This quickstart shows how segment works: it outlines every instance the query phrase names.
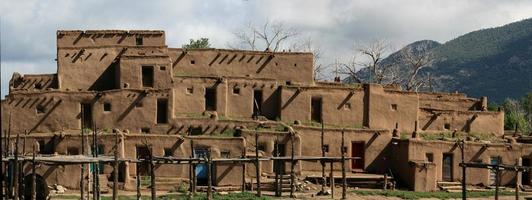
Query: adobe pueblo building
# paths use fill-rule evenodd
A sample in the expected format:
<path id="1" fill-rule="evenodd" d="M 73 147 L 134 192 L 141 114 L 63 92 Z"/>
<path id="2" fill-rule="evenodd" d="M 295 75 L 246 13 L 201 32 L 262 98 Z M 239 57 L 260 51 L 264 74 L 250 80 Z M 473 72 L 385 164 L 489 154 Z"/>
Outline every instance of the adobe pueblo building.
<path id="1" fill-rule="evenodd" d="M 418 191 L 433 191 L 443 188 L 442 183 L 461 181 L 461 154 L 458 141 L 465 138 L 465 162 L 515 165 L 518 160 L 530 166 L 532 146 L 525 137 L 504 135 L 504 111 L 487 111 L 487 98 L 471 98 L 459 93 L 432 93 L 403 91 L 399 88 L 372 84 L 348 84 L 315 81 L 313 71 L 314 60 L 312 53 L 284 52 L 270 52 L 216 49 L 184 49 L 166 47 L 164 31 L 147 31 L 95 30 L 91 31 L 57 31 L 57 74 L 21 75 L 15 72 L 9 84 L 9 94 L 2 102 L 2 150 L 11 160 L 16 150 L 20 156 L 32 154 L 32 144 L 38 143 L 38 153 L 43 158 L 73 158 L 79 154 L 91 155 L 92 151 L 103 156 L 113 156 L 116 148 L 121 162 L 117 170 L 120 189 L 135 190 L 137 180 L 151 172 L 148 164 L 136 162 L 150 155 L 160 158 L 196 158 L 208 154 L 214 159 L 262 158 L 258 173 L 253 163 L 221 162 L 212 166 L 212 185 L 218 187 L 237 188 L 256 180 L 257 173 L 263 183 L 268 183 L 274 173 L 288 174 L 292 167 L 290 162 L 278 162 L 266 158 L 295 156 L 299 158 L 328 157 L 342 157 L 342 131 L 345 144 L 345 156 L 355 158 L 343 163 L 349 178 L 365 174 L 386 175 L 399 186 Z M 193 172 L 198 185 L 206 185 L 208 181 L 200 165 L 195 166 L 195 172 L 187 165 L 157 163 L 153 169 L 160 190 L 174 188 L 184 183 L 189 184 Z M 79 190 L 82 179 L 89 179 L 89 169 L 82 176 L 80 165 L 53 164 L 36 167 L 37 179 L 47 185 L 59 184 L 71 189 Z M 322 164 L 317 160 L 301 159 L 293 163 L 297 179 L 321 177 Z M 467 184 L 489 186 L 494 183 L 494 173 L 488 169 L 467 168 Z M 98 176 L 101 188 L 110 187 L 114 178 L 112 165 L 103 165 Z M 510 186 L 516 184 L 516 172 L 503 171 L 500 180 L 501 185 Z M 530 185 L 530 173 L 519 174 L 522 185 Z M 336 178 L 342 167 L 338 161 L 332 165 Z M 24 165 L 22 173 L 31 177 L 31 165 Z M 95 131 L 97 139 L 90 139 Z"/>

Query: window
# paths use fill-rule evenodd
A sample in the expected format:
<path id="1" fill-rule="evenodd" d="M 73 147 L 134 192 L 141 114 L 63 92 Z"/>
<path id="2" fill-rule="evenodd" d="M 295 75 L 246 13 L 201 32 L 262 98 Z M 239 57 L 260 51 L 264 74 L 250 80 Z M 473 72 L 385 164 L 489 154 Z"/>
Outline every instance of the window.
<path id="1" fill-rule="evenodd" d="M 141 36 L 137 36 L 136 39 L 136 45 L 143 45 L 143 38 Z"/>
<path id="2" fill-rule="evenodd" d="M 349 103 L 345 103 L 343 107 L 344 107 L 344 110 L 351 110 L 351 104 Z"/>
<path id="3" fill-rule="evenodd" d="M 216 111 L 216 88 L 206 88 L 205 93 L 205 110 L 208 111 Z"/>
<path id="4" fill-rule="evenodd" d="M 201 135 L 202 133 L 202 127 L 190 127 L 189 130 L 190 135 Z"/>
<path id="5" fill-rule="evenodd" d="M 230 151 L 228 151 L 224 150 L 226 151 L 221 151 L 221 158 L 230 158 Z"/>
<path id="6" fill-rule="evenodd" d="M 186 94 L 193 94 L 193 87 L 187 87 L 186 90 Z"/>
<path id="7" fill-rule="evenodd" d="M 43 89 L 43 85 L 41 83 L 37 83 L 34 85 L 35 89 Z"/>
<path id="8" fill-rule="evenodd" d="M 136 103 L 135 106 L 136 107 L 143 107 L 143 101 L 140 101 Z"/>
<path id="9" fill-rule="evenodd" d="M 426 160 L 427 162 L 431 162 L 432 163 L 434 159 L 433 154 L 434 153 L 426 153 Z"/>
<path id="10" fill-rule="evenodd" d="M 322 121 L 322 98 L 320 97 L 312 97 L 311 100 L 311 120 L 315 122 L 321 123 Z"/>
<path id="11" fill-rule="evenodd" d="M 48 142 L 48 144 L 44 139 L 40 139 L 38 140 L 39 148 L 39 154 L 54 154 L 55 152 L 53 141 Z"/>
<path id="12" fill-rule="evenodd" d="M 258 148 L 259 151 L 266 151 L 266 144 L 264 143 L 259 143 Z"/>
<path id="13" fill-rule="evenodd" d="M 41 114 L 46 112 L 45 107 L 42 105 L 38 105 L 37 104 L 36 109 L 37 114 Z"/>
<path id="14" fill-rule="evenodd" d="M 166 66 L 162 65 L 164 66 L 160 66 L 160 70 L 163 71 L 167 70 L 166 69 Z"/>
<path id="15" fill-rule="evenodd" d="M 67 155 L 79 155 L 79 148 L 77 147 L 67 147 Z"/>
<path id="16" fill-rule="evenodd" d="M 157 124 L 164 124 L 168 122 L 167 116 L 168 104 L 168 100 L 166 99 L 157 99 L 157 111 L 156 115 L 157 119 Z"/>
<path id="17" fill-rule="evenodd" d="M 398 105 L 396 104 L 391 104 L 391 108 L 393 111 L 397 111 L 398 107 Z"/>
<path id="18" fill-rule="evenodd" d="M 240 93 L 240 88 L 234 87 L 233 90 L 233 94 L 239 95 Z"/>
<path id="19" fill-rule="evenodd" d="M 165 148 L 164 151 L 164 157 L 172 157 L 174 152 L 173 151 L 171 148 Z"/>
<path id="20" fill-rule="evenodd" d="M 110 112 L 111 110 L 111 103 L 107 102 L 105 102 L 103 106 L 104 112 Z"/>
<path id="21" fill-rule="evenodd" d="M 451 129 L 451 124 L 449 123 L 445 123 L 444 125 L 444 129 L 449 130 Z"/>
<path id="22" fill-rule="evenodd" d="M 142 86 L 145 87 L 153 87 L 154 77 L 153 66 L 142 66 Z"/>
<path id="23" fill-rule="evenodd" d="M 324 144 L 322 148 L 323 148 L 323 152 L 328 153 L 329 151 L 329 145 L 328 144 Z"/>
<path id="24" fill-rule="evenodd" d="M 193 66 L 195 64 L 195 60 L 191 60 L 190 62 Z"/>
<path id="25" fill-rule="evenodd" d="M 141 133 L 144 134 L 149 134 L 150 132 L 150 128 L 149 128 L 143 127 L 145 128 L 141 128 Z"/>

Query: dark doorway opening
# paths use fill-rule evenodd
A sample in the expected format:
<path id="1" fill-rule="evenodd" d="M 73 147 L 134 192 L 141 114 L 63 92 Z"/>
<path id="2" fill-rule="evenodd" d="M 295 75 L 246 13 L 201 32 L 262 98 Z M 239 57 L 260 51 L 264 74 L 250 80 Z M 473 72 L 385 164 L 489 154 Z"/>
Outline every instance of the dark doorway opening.
<path id="1" fill-rule="evenodd" d="M 43 177 L 39 175 L 36 175 L 35 181 L 36 187 L 36 199 L 45 199 L 48 197 L 49 193 L 48 187 Z M 24 186 L 25 190 L 23 191 L 22 192 L 22 187 L 20 187 L 19 194 L 23 194 L 24 199 L 31 199 L 32 197 L 32 192 L 33 176 L 34 175 L 30 174 L 24 177 Z"/>
<path id="2" fill-rule="evenodd" d="M 145 87 L 153 87 L 154 77 L 154 70 L 153 66 L 142 66 L 142 86 Z"/>
<path id="3" fill-rule="evenodd" d="M 450 154 L 447 153 L 443 154 L 443 162 L 442 173 L 442 177 L 443 181 L 452 182 L 453 180 L 453 154 Z"/>
<path id="4" fill-rule="evenodd" d="M 195 172 L 197 180 L 197 185 L 200 186 L 206 186 L 208 185 L 208 181 L 207 166 L 205 163 L 199 163 L 201 164 L 197 164 L 195 168 Z M 201 148 L 203 149 L 194 149 L 194 156 L 195 158 L 199 158 L 208 157 L 208 153 L 209 155 L 208 149 L 207 149 Z M 216 180 L 213 178 L 216 177 L 214 174 L 211 178 L 212 180 Z M 211 172 L 215 173 L 214 172 L 211 167 Z M 214 183 L 214 181 L 211 182 Z"/>
<path id="5" fill-rule="evenodd" d="M 168 108 L 168 100 L 166 99 L 157 99 L 157 108 L 156 112 L 157 118 L 157 124 L 164 124 L 168 122 L 167 112 Z"/>
<path id="6" fill-rule="evenodd" d="M 365 163 L 364 164 L 365 154 L 365 142 L 361 141 L 352 141 L 352 147 L 351 156 L 354 157 L 358 157 L 361 159 L 353 159 L 352 162 L 352 171 L 364 171 L 364 167 Z"/>
<path id="7" fill-rule="evenodd" d="M 139 174 L 141 176 L 149 176 L 150 174 L 150 167 L 148 163 L 146 162 L 140 162 L 139 164 L 138 162 L 137 174 Z M 138 159 L 149 159 L 150 155 L 150 151 L 149 151 L 148 147 L 143 146 L 141 147 L 136 147 L 137 160 Z M 139 178 L 138 176 L 137 178 Z"/>
<path id="8" fill-rule="evenodd" d="M 322 123 L 322 98 L 320 97 L 312 97 L 311 102 L 311 120 L 315 122 Z"/>
<path id="9" fill-rule="evenodd" d="M 82 128 L 92 128 L 93 123 L 92 116 L 92 105 L 89 103 L 81 103 L 81 108 L 80 113 L 81 118 Z"/>
<path id="10" fill-rule="evenodd" d="M 205 110 L 208 111 L 216 111 L 216 88 L 206 88 L 205 95 Z"/>
<path id="11" fill-rule="evenodd" d="M 263 95 L 263 91 L 261 90 L 254 90 L 253 93 L 253 116 L 255 117 L 261 115 L 262 115 L 262 109 Z"/>
<path id="12" fill-rule="evenodd" d="M 274 144 L 274 148 L 273 155 L 275 156 L 282 157 L 286 156 L 285 145 L 286 144 L 278 143 L 277 142 Z M 285 162 L 281 160 L 275 160 L 274 163 L 274 169 L 276 173 L 281 174 L 285 174 Z"/>
<path id="13" fill-rule="evenodd" d="M 527 172 L 522 172 L 522 179 L 521 184 L 524 185 L 529 185 L 531 184 L 530 180 L 531 176 L 531 172 L 529 171 L 525 171 Z M 531 167 L 531 160 L 528 158 L 524 158 L 523 156 L 522 161 L 522 166 L 529 167 Z"/>

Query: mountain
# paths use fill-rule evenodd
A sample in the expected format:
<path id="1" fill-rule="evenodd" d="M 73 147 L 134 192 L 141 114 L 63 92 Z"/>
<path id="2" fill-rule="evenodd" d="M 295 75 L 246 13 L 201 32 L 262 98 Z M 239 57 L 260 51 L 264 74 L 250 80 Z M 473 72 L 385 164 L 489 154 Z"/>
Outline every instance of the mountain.
<path id="1" fill-rule="evenodd" d="M 435 91 L 452 92 L 457 91 L 465 93 L 473 97 L 488 96 L 490 101 L 501 102 L 506 98 L 519 98 L 532 91 L 532 18 L 494 28 L 484 29 L 468 33 L 442 44 L 428 40 L 417 41 L 402 48 L 430 50 L 434 56 L 435 60 L 431 66 L 420 70 L 424 73 L 429 73 L 436 83 Z M 398 62 L 402 72 L 407 71 L 404 64 L 399 60 L 401 49 L 385 58 L 381 63 Z M 369 70 L 363 69 L 358 72 L 360 78 L 368 77 Z"/>

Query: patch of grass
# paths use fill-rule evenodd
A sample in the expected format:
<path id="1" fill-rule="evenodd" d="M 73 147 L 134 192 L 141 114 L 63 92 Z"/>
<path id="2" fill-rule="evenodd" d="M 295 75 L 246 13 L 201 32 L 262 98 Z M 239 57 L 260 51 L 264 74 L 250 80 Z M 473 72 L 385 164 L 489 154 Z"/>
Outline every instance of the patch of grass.
<path id="1" fill-rule="evenodd" d="M 250 200 L 268 200 L 273 198 L 264 196 L 259 198 L 252 193 L 230 193 L 226 195 L 221 195 L 215 192 L 212 199 L 219 200 L 235 200 L 239 199 Z M 168 199 L 199 200 L 203 200 L 207 199 L 206 193 L 199 193 L 191 198 L 186 194 L 182 193 L 180 194 L 174 194 L 158 195 L 158 199 Z M 79 199 L 79 196 L 71 195 L 59 195 L 50 199 Z M 118 199 L 121 200 L 132 200 L 136 199 L 136 196 L 119 196 Z M 104 200 L 110 200 L 113 198 L 109 196 L 102 196 L 101 199 Z M 149 195 L 145 195 L 140 199 L 151 199 Z"/>
<path id="2" fill-rule="evenodd" d="M 377 195 L 389 197 L 398 197 L 404 199 L 414 199 L 427 198 L 448 199 L 461 198 L 461 193 L 453 193 L 440 191 L 434 192 L 419 192 L 399 190 L 386 190 L 388 191 L 380 190 L 352 190 L 351 192 L 361 196 Z M 485 192 L 467 192 L 467 198 L 471 198 L 490 197 L 495 195 L 495 191 L 487 191 Z M 504 191 L 500 191 L 498 195 L 505 196 L 510 196 L 515 194 L 512 192 Z"/>
<path id="3" fill-rule="evenodd" d="M 453 139 L 457 140 L 464 139 L 467 137 L 473 138 L 475 140 L 480 140 L 494 142 L 503 142 L 505 141 L 501 138 L 493 134 L 487 133 L 472 132 L 468 133 L 464 132 L 457 132 L 455 138 L 452 138 L 452 131 L 442 131 L 444 132 L 434 133 L 420 133 L 420 137 L 424 139 L 425 140 L 431 141 L 438 140 Z"/>

